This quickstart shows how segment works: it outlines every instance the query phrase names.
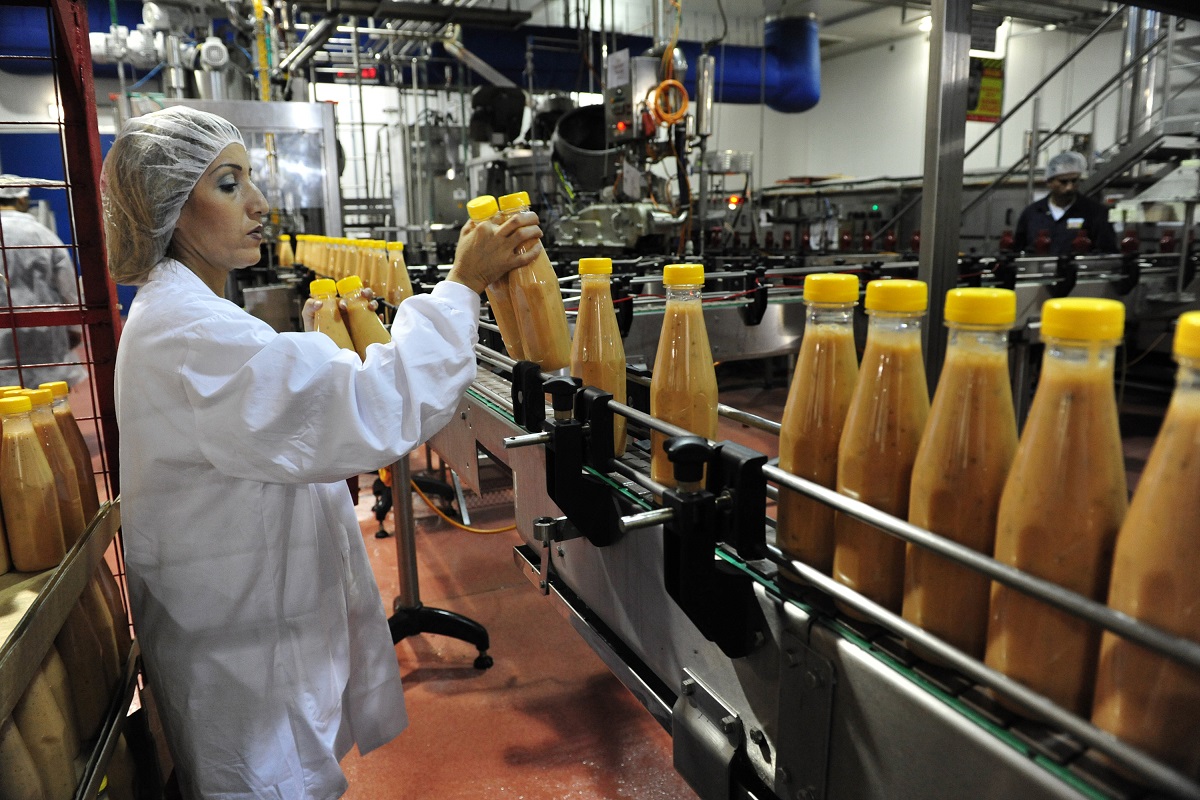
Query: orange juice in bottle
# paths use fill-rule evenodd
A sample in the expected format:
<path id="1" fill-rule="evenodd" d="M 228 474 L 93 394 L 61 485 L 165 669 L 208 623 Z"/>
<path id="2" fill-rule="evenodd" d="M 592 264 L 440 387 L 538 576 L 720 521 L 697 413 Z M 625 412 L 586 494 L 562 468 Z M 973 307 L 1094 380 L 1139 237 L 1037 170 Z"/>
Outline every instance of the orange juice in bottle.
<path id="1" fill-rule="evenodd" d="M 1086 298 L 1063 298 L 1046 301 L 1042 310 L 1041 334 L 1045 347 L 1040 378 L 999 505 L 995 545 L 995 559 L 1097 601 L 1105 600 L 1115 538 L 1127 511 L 1127 491 L 1113 380 L 1115 349 L 1123 334 L 1124 306 L 1118 301 Z M 1089 712 L 1100 636 L 1099 630 L 1079 618 L 1049 606 L 1017 590 L 992 583 L 985 663 L 1076 714 Z"/>
<path id="2" fill-rule="evenodd" d="M 279 235 L 279 240 L 277 248 L 277 265 L 280 267 L 290 267 L 296 262 L 296 256 L 292 246 L 291 238 L 288 234 Z"/>
<path id="3" fill-rule="evenodd" d="M 1200 551 L 1197 547 L 1196 520 L 1200 519 L 1200 311 L 1181 315 L 1174 338 L 1174 355 L 1179 365 L 1177 383 L 1160 432 L 1157 436 L 1116 541 L 1107 605 L 1176 636 L 1200 642 Z M 1196 780 L 1200 778 L 1200 673 L 1106 631 L 1102 635 L 1091 722 Z"/>
<path id="4" fill-rule="evenodd" d="M 517 311 L 510 287 L 510 273 L 506 274 L 485 288 L 488 303 L 500 332 L 504 346 L 510 357 L 516 360 L 522 360 L 526 358 L 521 338 L 521 329 L 517 317 Z M 471 220 L 478 222 L 496 217 L 499 224 L 499 206 L 495 196 L 483 195 L 470 200 L 466 205 Z"/>
<path id="5" fill-rule="evenodd" d="M 859 376 L 839 442 L 836 491 L 898 517 L 907 516 L 912 467 L 929 411 L 929 398 L 922 353 L 921 322 L 927 308 L 927 285 L 915 280 L 875 280 L 867 284 L 865 308 L 870 320 Z M 904 577 L 904 542 L 868 524 L 839 512 L 835 514 L 835 545 L 831 577 L 893 612 L 901 611 Z"/>
<path id="6" fill-rule="evenodd" d="M 69 388 L 65 380 L 39 384 L 39 388 L 51 390 L 53 397 L 52 412 L 70 452 L 79 485 L 79 491 L 85 517 L 89 522 L 93 519 L 99 508 L 98 492 L 92 466 L 91 454 L 68 400 Z"/>
<path id="7" fill-rule="evenodd" d="M 809 274 L 804 280 L 804 300 L 807 307 L 805 328 L 782 419 L 779 444 L 779 468 L 833 490 L 836 485 L 838 444 L 857 379 L 858 363 L 853 331 L 853 313 L 859 294 L 859 279 L 851 274 Z M 832 565 L 834 548 L 833 509 L 796 492 L 781 488 L 777 509 L 777 543 L 786 554 L 828 574 Z"/>
<path id="8" fill-rule="evenodd" d="M 989 556 L 993 553 L 998 502 L 1017 446 L 1017 431 L 1008 366 L 1008 333 L 1015 321 L 1016 293 L 1005 289 L 965 288 L 947 292 L 944 319 L 949 332 L 945 360 L 913 467 L 908 516 L 910 522 Z M 990 582 L 985 576 L 912 544 L 907 544 L 902 616 L 973 657 L 982 658 L 985 649 Z"/>
<path id="9" fill-rule="evenodd" d="M 30 419 L 31 403 L 29 397 L 17 395 L 0 399 L 0 423 L 4 427 L 0 443 L 0 505 L 3 511 L 10 555 L 14 568 L 19 571 L 35 571 L 55 567 L 62 559 L 66 550 L 54 476 Z"/>
<path id="10" fill-rule="evenodd" d="M 545 372 L 552 372 L 569 366 L 571 341 L 566 315 L 557 276 L 544 249 L 531 264 L 513 270 L 507 274 L 511 297 L 516 309 L 517 322 L 521 331 L 521 346 L 526 360 L 537 362 Z M 498 198 L 499 210 L 506 218 L 530 209 L 530 201 L 527 192 L 518 192 Z"/>
<path id="11" fill-rule="evenodd" d="M 367 349 L 370 344 L 377 343 L 383 344 L 391 341 L 391 336 L 366 298 L 362 294 L 362 281 L 357 275 L 350 275 L 337 282 L 337 290 L 346 303 L 347 325 L 354 349 L 365 362 Z"/>
<path id="12" fill-rule="evenodd" d="M 68 549 L 75 544 L 86 528 L 88 521 L 85 517 L 79 492 L 79 484 L 71 454 L 52 411 L 52 392 L 47 389 L 25 390 L 32 403 L 30 420 L 55 478 L 56 491 L 65 545 Z"/>
<path id="13" fill-rule="evenodd" d="M 386 293 L 387 300 L 392 306 L 397 306 L 404 300 L 412 296 L 414 292 L 403 253 L 404 249 L 404 242 L 388 242 L 386 248 L 388 266 L 386 284 L 387 284 Z"/>
<path id="14" fill-rule="evenodd" d="M 338 297 L 336 291 L 336 282 L 330 279 L 318 279 L 310 282 L 310 296 L 323 304 L 316 311 L 314 317 L 314 330 L 325 333 L 340 347 L 354 351 L 354 346 L 339 307 Z"/>
<path id="15" fill-rule="evenodd" d="M 704 319 L 701 294 L 704 281 L 703 264 L 674 264 L 664 267 L 663 282 L 667 297 L 651 383 L 651 414 L 656 418 L 710 439 L 716 439 L 718 427 L 718 390 L 714 364 Z M 665 434 L 651 430 L 651 476 L 654 481 L 672 488 L 676 485 L 672 466 L 664 450 Z"/>
<path id="16" fill-rule="evenodd" d="M 571 351 L 571 375 L 582 380 L 584 386 L 592 386 L 611 393 L 615 402 L 626 403 L 626 364 L 624 348 L 616 318 L 611 295 L 612 260 L 608 258 L 581 258 L 578 267 L 581 278 L 581 295 Z M 626 451 L 626 418 L 618 414 L 613 414 L 614 455 L 619 457 Z"/>

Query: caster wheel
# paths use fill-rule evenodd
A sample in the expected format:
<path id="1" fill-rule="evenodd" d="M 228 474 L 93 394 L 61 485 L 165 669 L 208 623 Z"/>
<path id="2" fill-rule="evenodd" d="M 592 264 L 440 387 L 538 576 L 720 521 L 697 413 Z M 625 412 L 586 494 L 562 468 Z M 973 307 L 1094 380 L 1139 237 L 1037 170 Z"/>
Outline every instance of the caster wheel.
<path id="1" fill-rule="evenodd" d="M 374 534 L 375 538 L 379 539 L 388 538 L 391 534 L 386 530 L 381 528 Z"/>
<path id="2" fill-rule="evenodd" d="M 493 658 L 485 653 L 482 653 L 477 656 L 473 663 L 474 668 L 478 670 L 485 670 L 493 666 Z"/>

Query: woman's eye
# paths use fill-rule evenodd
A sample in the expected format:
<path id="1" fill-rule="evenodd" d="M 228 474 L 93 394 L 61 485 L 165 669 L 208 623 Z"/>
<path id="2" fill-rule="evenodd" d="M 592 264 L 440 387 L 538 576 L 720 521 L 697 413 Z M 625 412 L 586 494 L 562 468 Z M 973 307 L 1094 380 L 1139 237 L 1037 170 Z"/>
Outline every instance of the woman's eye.
<path id="1" fill-rule="evenodd" d="M 237 183 L 235 182 L 220 183 L 218 188 L 222 191 L 227 193 L 231 193 L 235 191 L 237 187 Z"/>

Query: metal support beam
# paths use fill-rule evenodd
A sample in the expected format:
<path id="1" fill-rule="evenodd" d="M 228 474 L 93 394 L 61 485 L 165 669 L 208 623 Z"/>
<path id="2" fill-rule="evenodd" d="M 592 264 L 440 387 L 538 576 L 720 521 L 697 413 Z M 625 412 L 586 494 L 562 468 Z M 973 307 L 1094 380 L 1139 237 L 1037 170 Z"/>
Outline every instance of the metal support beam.
<path id="1" fill-rule="evenodd" d="M 964 145 L 969 69 L 971 0 L 934 0 L 932 6 L 925 144 L 921 247 L 918 277 L 928 283 L 930 293 L 925 342 L 927 378 L 931 389 L 936 385 L 945 353 L 945 340 L 942 330 L 944 296 L 956 283 L 961 221 Z"/>

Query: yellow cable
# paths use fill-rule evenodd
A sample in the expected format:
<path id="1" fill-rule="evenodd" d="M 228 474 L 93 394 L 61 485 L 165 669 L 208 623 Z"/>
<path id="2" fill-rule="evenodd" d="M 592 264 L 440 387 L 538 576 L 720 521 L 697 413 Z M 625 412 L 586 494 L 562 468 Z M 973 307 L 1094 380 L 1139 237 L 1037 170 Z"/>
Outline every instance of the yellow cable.
<path id="1" fill-rule="evenodd" d="M 689 103 L 688 94 L 682 83 L 672 78 L 661 82 L 654 91 L 654 109 L 661 122 L 668 125 L 678 122 L 685 116 Z M 663 105 L 663 101 L 668 95 L 671 89 L 677 90 L 680 97 L 680 107 L 674 111 L 667 111 Z"/>
<path id="2" fill-rule="evenodd" d="M 496 534 L 513 530 L 517 527 L 515 523 L 507 527 L 495 529 L 481 529 L 468 526 L 456 521 L 437 508 L 426 494 L 419 488 L 415 482 L 410 482 L 412 490 L 417 493 L 430 509 L 445 521 L 455 527 L 468 532 L 487 535 Z"/>

